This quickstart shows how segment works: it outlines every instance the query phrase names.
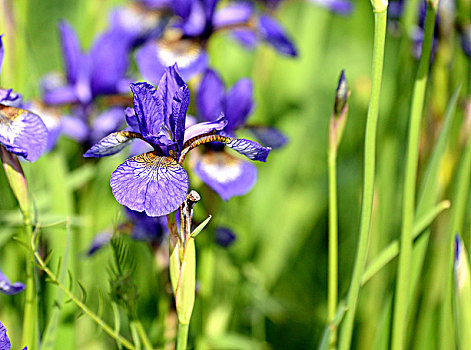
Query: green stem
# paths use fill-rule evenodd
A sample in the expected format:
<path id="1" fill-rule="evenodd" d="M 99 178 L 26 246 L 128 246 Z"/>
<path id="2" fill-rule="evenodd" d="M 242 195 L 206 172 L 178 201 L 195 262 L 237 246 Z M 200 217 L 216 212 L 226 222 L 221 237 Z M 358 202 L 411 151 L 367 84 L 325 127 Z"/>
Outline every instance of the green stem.
<path id="1" fill-rule="evenodd" d="M 366 126 L 364 154 L 364 172 L 362 202 L 359 241 L 353 272 L 352 280 L 350 286 L 347 299 L 347 311 L 340 334 L 339 345 L 339 350 L 346 350 L 350 349 L 354 318 L 361 284 L 361 280 L 366 261 L 369 235 L 372 211 L 375 169 L 376 143 L 376 133 L 382 76 L 384 52 L 387 17 L 387 8 L 383 8 L 380 12 L 374 12 L 375 24 L 373 61 L 372 84 L 372 89 L 369 104 Z"/>
<path id="2" fill-rule="evenodd" d="M 332 322 L 336 314 L 338 299 L 338 218 L 337 195 L 336 165 L 337 151 L 335 145 L 329 146 L 328 159 L 329 195 L 329 234 L 328 241 L 329 259 L 328 272 L 328 321 Z M 330 348 L 334 348 L 336 343 L 337 333 L 336 329 L 331 333 Z"/>
<path id="3" fill-rule="evenodd" d="M 177 343 L 176 350 L 186 350 L 187 348 L 188 334 L 189 328 L 189 324 L 183 324 L 179 322 L 177 336 Z"/>
<path id="4" fill-rule="evenodd" d="M 22 342 L 23 346 L 28 346 L 28 348 L 34 350 L 38 348 L 38 330 L 37 326 L 38 322 L 38 313 L 37 311 L 38 307 L 34 271 L 34 254 L 27 250 L 26 263 L 26 283 L 25 300 L 23 326 L 23 337 Z M 32 226 L 29 213 L 23 210 L 25 237 L 25 242 L 31 241 L 32 235 Z"/>
<path id="5" fill-rule="evenodd" d="M 141 322 L 138 320 L 136 320 L 134 321 L 136 329 L 143 343 L 145 349 L 147 350 L 151 350 L 153 349 L 152 344 L 145 331 L 143 327 Z"/>
<path id="6" fill-rule="evenodd" d="M 414 85 L 411 110 L 409 124 L 409 133 L 406 164 L 406 168 L 404 184 L 401 242 L 398 267 L 398 274 L 396 284 L 396 293 L 395 297 L 392 340 L 392 348 L 395 350 L 402 349 L 405 344 L 406 316 L 408 305 L 410 269 L 412 253 L 413 229 L 413 225 L 415 210 L 416 178 L 417 174 L 420 125 L 424 103 L 431 53 L 436 12 L 436 8 L 428 1 L 427 7 L 424 38 L 422 46 L 422 52 L 420 60 L 416 79 Z"/>

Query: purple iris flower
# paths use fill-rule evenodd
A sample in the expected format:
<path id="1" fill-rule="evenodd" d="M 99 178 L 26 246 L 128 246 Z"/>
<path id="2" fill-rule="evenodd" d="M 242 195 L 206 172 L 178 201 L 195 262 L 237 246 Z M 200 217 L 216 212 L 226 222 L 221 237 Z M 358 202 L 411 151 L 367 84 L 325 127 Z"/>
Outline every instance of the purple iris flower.
<path id="1" fill-rule="evenodd" d="M 17 294 L 21 292 L 25 289 L 25 285 L 24 284 L 20 282 L 16 282 L 12 284 L 6 276 L 0 270 L 0 292 L 7 295 L 13 295 Z"/>
<path id="2" fill-rule="evenodd" d="M 201 118 L 209 122 L 215 121 L 222 112 L 228 123 L 220 133 L 234 138 L 235 131 L 244 127 L 253 133 L 263 144 L 272 148 L 282 147 L 288 140 L 276 128 L 258 126 L 250 127 L 245 127 L 246 121 L 254 108 L 252 83 L 250 79 L 240 79 L 230 90 L 226 91 L 224 84 L 216 72 L 208 69 L 204 75 L 199 88 L 197 99 L 198 110 Z M 246 194 L 255 184 L 257 176 L 257 169 L 253 164 L 228 153 L 217 143 L 209 144 L 205 153 L 198 156 L 195 166 L 195 172 L 202 180 L 225 200 L 229 199 L 234 196 Z"/>
<path id="3" fill-rule="evenodd" d="M 21 104 L 21 96 L 10 89 L 6 90 L 0 89 L 0 144 L 10 152 L 19 155 L 32 162 L 36 161 L 44 151 L 46 146 L 48 132 L 46 127 L 39 116 L 22 108 L 18 108 Z M 4 54 L 4 49 L 2 41 L 2 36 L 0 36 L 0 73 Z"/>
<path id="4" fill-rule="evenodd" d="M 10 350 L 11 348 L 11 343 L 9 338 L 7 334 L 7 330 L 5 326 L 0 322 L 0 350 Z M 27 347 L 24 347 L 23 350 L 27 350 Z"/>
<path id="5" fill-rule="evenodd" d="M 215 9 L 220 1 L 216 0 L 205 1 L 201 0 L 181 0 L 173 2 L 173 10 L 180 17 L 180 21 L 168 28 L 160 39 L 149 41 L 137 51 L 136 56 L 138 67 L 143 77 L 154 84 L 159 81 L 166 67 L 176 62 L 184 79 L 187 80 L 204 71 L 208 66 L 209 61 L 206 49 L 208 41 L 216 31 L 230 31 L 244 44 L 251 47 L 262 41 L 267 42 L 280 52 L 287 55 L 293 56 L 297 55 L 295 47 L 283 28 L 274 18 L 268 15 L 257 15 L 252 4 L 248 2 L 241 2 L 231 3 L 220 9 Z M 242 39 L 247 36 L 247 40 Z"/>
<path id="6" fill-rule="evenodd" d="M 334 13 L 336 13 L 342 15 L 350 15 L 353 10 L 353 4 L 348 0 L 308 0 L 311 2 L 327 9 Z"/>
<path id="7" fill-rule="evenodd" d="M 119 166 L 112 174 L 110 182 L 113 194 L 119 203 L 135 211 L 145 211 L 148 216 L 163 216 L 176 210 L 185 200 L 189 185 L 188 175 L 181 165 L 189 151 L 199 145 L 214 141 L 218 141 L 253 160 L 266 161 L 270 148 L 264 147 L 253 141 L 214 134 L 226 126 L 227 122 L 223 117 L 213 121 L 193 125 L 185 129 L 186 117 L 190 94 L 188 87 L 181 77 L 176 64 L 167 69 L 156 89 L 148 83 L 140 83 L 130 84 L 134 97 L 134 107 L 135 115 L 127 115 L 127 123 L 131 129 L 113 133 L 104 138 L 84 154 L 85 157 L 102 157 L 116 153 L 122 149 L 133 139 L 138 138 L 146 141 L 153 147 L 154 151 L 132 157 Z"/>

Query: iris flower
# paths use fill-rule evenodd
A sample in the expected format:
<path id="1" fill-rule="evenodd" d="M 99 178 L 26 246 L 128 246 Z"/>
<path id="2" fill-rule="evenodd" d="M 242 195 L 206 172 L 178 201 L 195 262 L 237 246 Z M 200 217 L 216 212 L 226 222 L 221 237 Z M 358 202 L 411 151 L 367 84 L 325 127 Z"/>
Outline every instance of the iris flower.
<path id="1" fill-rule="evenodd" d="M 11 343 L 9 338 L 7 334 L 7 330 L 5 326 L 0 322 L 0 350 L 10 350 L 11 348 Z M 27 350 L 27 347 L 24 347 L 23 350 Z"/>
<path id="2" fill-rule="evenodd" d="M 215 121 L 222 112 L 225 116 L 227 123 L 221 133 L 230 137 L 234 137 L 236 131 L 244 127 L 253 133 L 261 143 L 272 148 L 279 148 L 287 142 L 286 137 L 276 129 L 269 127 L 256 126 L 250 127 L 245 126 L 247 119 L 253 110 L 254 104 L 252 97 L 253 93 L 253 87 L 250 79 L 240 79 L 229 91 L 225 90 L 224 84 L 216 72 L 209 69 L 204 74 L 198 91 L 197 102 L 200 117 L 209 122 Z M 209 145 L 204 153 L 198 156 L 195 166 L 195 172 L 200 178 L 204 182 L 215 191 L 226 201 L 234 196 L 246 194 L 255 184 L 257 177 L 257 168 L 251 163 L 227 153 L 221 145 L 213 143 Z"/>
<path id="3" fill-rule="evenodd" d="M 157 89 L 147 83 L 130 84 L 134 99 L 135 116 L 128 115 L 126 120 L 131 129 L 113 133 L 104 138 L 84 154 L 85 157 L 101 157 L 116 153 L 122 149 L 133 139 L 138 138 L 146 141 L 153 147 L 154 151 L 134 156 L 124 162 L 112 173 L 110 182 L 113 194 L 119 203 L 135 211 L 145 211 L 148 216 L 163 216 L 176 210 L 185 200 L 189 185 L 188 175 L 181 165 L 188 152 L 199 145 L 214 141 L 220 142 L 253 160 L 265 161 L 271 148 L 264 147 L 253 141 L 214 134 L 224 128 L 228 122 L 222 117 L 210 122 L 200 123 L 185 128 L 186 116 L 190 95 L 188 87 L 181 77 L 176 64 L 166 69 Z"/>
<path id="4" fill-rule="evenodd" d="M 129 52 L 134 39 L 133 35 L 120 27 L 113 27 L 98 37 L 93 44 L 89 52 L 83 52 L 76 34 L 72 28 L 65 20 L 58 24 L 65 70 L 65 79 L 56 75 L 49 75 L 44 78 L 42 84 L 43 101 L 47 105 L 73 105 L 72 115 L 63 117 L 61 121 L 61 129 L 67 135 L 80 142 L 95 142 L 110 132 L 117 130 L 121 126 L 123 108 L 115 106 L 106 110 L 102 113 L 96 113 L 94 103 L 98 97 L 127 93 L 129 84 L 132 80 L 125 75 L 129 64 Z M 93 121 L 89 119 L 92 114 L 97 114 Z"/>
<path id="5" fill-rule="evenodd" d="M 0 144 L 10 152 L 23 157 L 29 161 L 33 162 L 37 160 L 44 151 L 46 146 L 48 133 L 45 125 L 39 116 L 31 112 L 17 107 L 21 104 L 21 97 L 10 89 L 8 90 L 0 89 Z M 2 41 L 2 36 L 0 36 L 0 73 L 2 65 L 4 53 L 4 49 Z"/>
<path id="6" fill-rule="evenodd" d="M 281 53 L 291 56 L 297 56 L 295 47 L 283 28 L 274 18 L 267 14 L 259 16 L 254 10 L 253 5 L 247 2 L 240 2 L 230 3 L 222 8 L 216 10 L 219 0 L 204 1 L 200 0 L 179 0 L 172 3 L 172 9 L 179 18 L 167 27 L 160 39 L 150 40 L 136 52 L 136 59 L 140 73 L 147 80 L 151 82 L 158 82 L 166 67 L 174 62 L 178 63 L 183 78 L 187 80 L 195 75 L 204 71 L 208 66 L 208 56 L 206 52 L 207 43 L 214 33 L 222 31 L 228 31 L 234 34 L 247 46 L 253 46 L 260 41 L 264 41 L 268 43 Z"/>
<path id="7" fill-rule="evenodd" d="M 2 293 L 8 295 L 12 295 L 17 294 L 21 292 L 25 289 L 25 285 L 24 284 L 20 282 L 16 282 L 12 284 L 6 276 L 0 270 L 0 293 Z"/>

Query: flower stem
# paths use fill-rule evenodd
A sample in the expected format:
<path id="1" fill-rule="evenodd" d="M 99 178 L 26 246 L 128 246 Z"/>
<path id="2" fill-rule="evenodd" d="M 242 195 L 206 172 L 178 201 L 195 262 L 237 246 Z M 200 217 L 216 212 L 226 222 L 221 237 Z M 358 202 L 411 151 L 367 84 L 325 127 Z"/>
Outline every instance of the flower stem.
<path id="1" fill-rule="evenodd" d="M 328 304 L 327 313 L 329 322 L 332 322 L 335 317 L 337 311 L 338 293 L 338 219 L 337 196 L 336 163 L 337 151 L 335 146 L 331 145 L 329 148 L 328 157 L 329 196 L 329 227 L 328 248 L 329 252 L 328 273 Z M 335 345 L 338 331 L 334 330 L 331 336 L 330 347 L 332 349 Z"/>
<path id="2" fill-rule="evenodd" d="M 420 125 L 424 103 L 433 37 L 436 13 L 436 8 L 431 2 L 427 2 L 427 8 L 425 24 L 425 32 L 422 47 L 422 52 L 414 85 L 409 125 L 409 133 L 404 184 L 402 225 L 401 236 L 401 244 L 399 257 L 393 320 L 392 349 L 403 349 L 405 342 L 406 316 L 408 304 L 410 268 L 412 254 L 413 226 L 415 207 L 416 178 L 417 174 Z"/>
<path id="3" fill-rule="evenodd" d="M 382 77 L 387 15 L 387 8 L 385 7 L 378 11 L 374 11 L 375 24 L 373 57 L 372 89 L 369 103 L 366 126 L 364 153 L 364 172 L 360 229 L 359 241 L 354 266 L 352 279 L 349 290 L 347 300 L 347 311 L 340 334 L 339 345 L 339 350 L 346 350 L 350 349 L 354 317 L 361 284 L 361 280 L 367 257 L 367 250 L 372 212 L 375 169 L 376 141 L 376 133 Z"/>
<path id="4" fill-rule="evenodd" d="M 33 252 L 27 251 L 26 256 L 26 283 L 25 300 L 23 326 L 23 337 L 22 342 L 23 346 L 28 346 L 28 348 L 33 350 L 38 348 L 38 331 L 37 327 L 38 321 L 38 307 L 35 282 L 34 269 L 34 256 Z M 25 242 L 31 241 L 32 235 L 32 226 L 29 212 L 23 212 L 25 235 Z"/>
<path id="5" fill-rule="evenodd" d="M 183 324 L 179 322 L 177 336 L 177 343 L 176 350 L 186 350 L 187 348 L 188 334 L 189 328 L 189 324 Z"/>

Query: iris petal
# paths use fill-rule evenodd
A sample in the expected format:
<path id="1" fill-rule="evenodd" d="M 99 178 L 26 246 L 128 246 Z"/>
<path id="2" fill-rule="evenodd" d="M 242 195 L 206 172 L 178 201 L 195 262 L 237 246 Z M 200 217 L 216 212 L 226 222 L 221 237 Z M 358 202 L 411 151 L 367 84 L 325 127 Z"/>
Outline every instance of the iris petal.
<path id="1" fill-rule="evenodd" d="M 11 348 L 11 344 L 9 338 L 7 334 L 7 330 L 5 326 L 0 322 L 0 350 L 10 350 Z"/>
<path id="2" fill-rule="evenodd" d="M 211 69 L 207 69 L 205 72 L 198 90 L 197 98 L 198 108 L 201 116 L 204 120 L 213 121 L 218 118 L 224 107 L 225 88 L 223 83 L 217 73 Z"/>
<path id="3" fill-rule="evenodd" d="M 140 211 L 144 211 L 150 216 L 162 216 L 170 213 L 176 210 L 185 200 L 189 185 L 188 175 L 185 171 L 176 161 L 169 157 L 161 157 L 152 152 L 138 155 L 129 159 L 122 164 L 113 172 L 110 182 L 113 194 L 118 202 L 133 210 Z"/>
<path id="4" fill-rule="evenodd" d="M 61 40 L 61 44 L 63 55 L 65 62 L 65 68 L 67 76 L 67 80 L 72 84 L 76 82 L 78 78 L 78 71 L 82 55 L 81 50 L 77 36 L 75 32 L 68 22 L 62 21 L 58 24 Z"/>
<path id="5" fill-rule="evenodd" d="M 211 152 L 203 155 L 196 165 L 195 170 L 200 179 L 216 192 L 224 200 L 228 200 L 232 197 L 246 194 L 253 187 L 256 182 L 257 176 L 257 170 L 255 166 L 249 162 L 232 156 L 224 152 Z"/>
<path id="6" fill-rule="evenodd" d="M 140 134 L 127 131 L 119 131 L 110 134 L 102 139 L 88 150 L 84 155 L 84 157 L 102 157 L 112 155 L 120 151 L 134 139 L 142 137 Z"/>
<path id="7" fill-rule="evenodd" d="M 188 127 L 185 131 L 184 143 L 196 137 L 209 133 L 213 131 L 219 131 L 224 129 L 227 124 L 227 120 L 222 116 L 213 122 L 208 122 L 198 123 Z"/>
<path id="8" fill-rule="evenodd" d="M 35 114 L 25 110 L 18 108 L 0 105 L 0 143 L 7 147 L 8 150 L 16 154 L 23 156 L 28 160 L 32 162 L 36 161 L 44 151 L 46 147 L 48 131 L 40 117 Z"/>
<path id="9" fill-rule="evenodd" d="M 150 84 L 141 82 L 141 83 L 130 84 L 130 86 L 134 96 L 134 109 L 138 118 L 140 130 L 144 138 L 148 135 L 158 136 L 164 120 L 164 116 L 162 113 L 162 101 L 158 95 L 157 90 Z"/>
<path id="10" fill-rule="evenodd" d="M 244 125 L 253 108 L 253 85 L 251 80 L 247 78 L 243 79 L 240 79 L 232 88 L 227 95 L 226 102 L 225 114 L 228 124 L 226 130 L 230 132 Z"/>
<path id="11" fill-rule="evenodd" d="M 174 136 L 174 140 L 177 142 L 178 150 L 180 153 L 183 147 L 185 130 L 186 113 L 188 108 L 189 103 L 190 93 L 187 85 L 186 84 L 178 90 L 173 99 L 172 106 L 171 125 L 171 129 Z"/>
<path id="12" fill-rule="evenodd" d="M 274 47 L 277 51 L 283 54 L 291 56 L 297 56 L 297 52 L 292 42 L 285 32 L 281 25 L 272 17 L 265 15 L 261 15 L 259 21 L 259 29 L 262 36 L 264 40 Z"/>
<path id="13" fill-rule="evenodd" d="M 224 144 L 233 149 L 239 153 L 243 155 L 252 160 L 262 161 L 265 162 L 269 153 L 271 149 L 270 147 L 264 147 L 257 143 L 257 142 L 245 139 L 237 139 L 235 138 Z"/>
<path id="14" fill-rule="evenodd" d="M 0 271 L 0 292 L 7 295 L 12 295 L 17 294 L 24 290 L 26 286 L 22 283 L 18 282 L 16 282 L 12 284 L 6 276 Z M 1 345 L 1 341 L 0 339 L 0 343 Z"/>

